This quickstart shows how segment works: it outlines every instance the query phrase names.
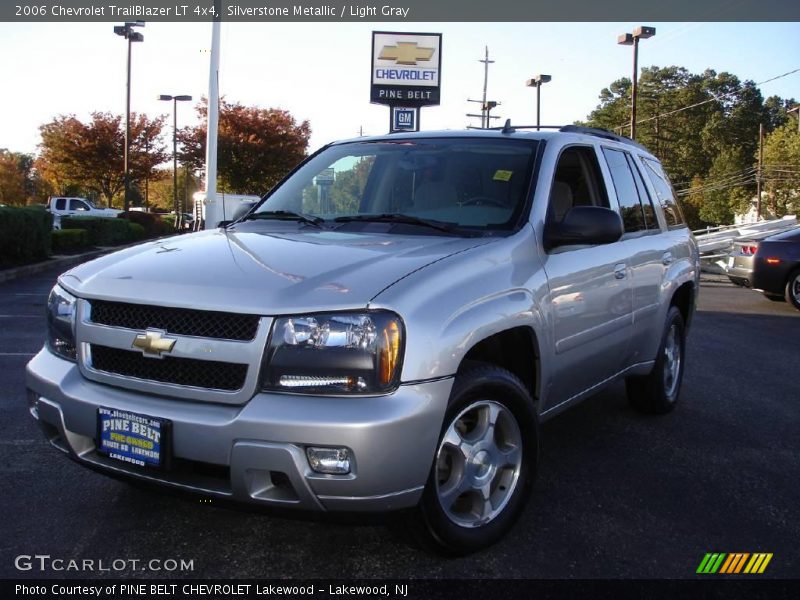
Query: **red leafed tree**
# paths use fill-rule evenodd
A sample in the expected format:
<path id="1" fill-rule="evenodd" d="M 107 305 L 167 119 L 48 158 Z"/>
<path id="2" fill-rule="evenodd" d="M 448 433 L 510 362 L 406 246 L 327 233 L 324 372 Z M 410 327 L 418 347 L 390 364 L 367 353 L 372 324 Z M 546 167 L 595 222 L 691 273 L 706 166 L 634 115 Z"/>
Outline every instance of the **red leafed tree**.
<path id="1" fill-rule="evenodd" d="M 94 112 L 89 123 L 83 123 L 73 115 L 66 116 L 62 115 L 40 127 L 41 137 L 40 152 L 37 167 L 58 193 L 65 193 L 67 189 L 81 189 L 104 198 L 111 207 L 113 200 L 124 189 L 124 118 L 115 114 Z M 145 115 L 132 114 L 129 167 L 132 186 L 150 177 L 155 167 L 166 161 L 169 157 L 160 138 L 165 118 L 148 119 Z"/>
<path id="2" fill-rule="evenodd" d="M 219 115 L 217 172 L 219 189 L 230 192 L 262 195 L 272 187 L 290 170 L 306 156 L 310 132 L 309 121 L 304 121 L 298 124 L 288 111 L 245 106 L 221 100 Z M 201 118 L 201 125 L 185 128 L 179 132 L 178 138 L 184 150 L 181 160 L 197 169 L 203 168 L 205 160 L 207 102 L 205 98 L 196 108 Z"/>

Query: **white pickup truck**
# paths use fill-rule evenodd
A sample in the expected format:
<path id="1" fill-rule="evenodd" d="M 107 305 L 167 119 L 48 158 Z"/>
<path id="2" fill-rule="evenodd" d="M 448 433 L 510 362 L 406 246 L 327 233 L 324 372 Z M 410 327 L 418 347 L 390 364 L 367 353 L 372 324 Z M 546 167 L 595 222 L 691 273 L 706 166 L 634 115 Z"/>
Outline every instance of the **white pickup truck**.
<path id="1" fill-rule="evenodd" d="M 53 225 L 53 229 L 61 229 L 61 216 L 86 216 L 116 218 L 122 211 L 117 209 L 103 208 L 98 207 L 89 199 L 77 197 L 56 197 L 54 196 L 49 198 L 48 209 L 54 216 Z"/>

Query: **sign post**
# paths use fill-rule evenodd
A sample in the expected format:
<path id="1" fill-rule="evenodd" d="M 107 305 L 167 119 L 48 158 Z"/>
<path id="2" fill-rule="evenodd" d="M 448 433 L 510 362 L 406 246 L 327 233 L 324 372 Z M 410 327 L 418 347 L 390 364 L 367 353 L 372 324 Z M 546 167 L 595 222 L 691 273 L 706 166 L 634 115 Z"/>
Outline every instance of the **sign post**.
<path id="1" fill-rule="evenodd" d="M 420 107 L 440 104 L 441 62 L 441 33 L 427 33 L 373 32 L 372 43 L 371 89 L 370 102 L 390 106 L 390 132 L 401 131 L 419 131 Z"/>

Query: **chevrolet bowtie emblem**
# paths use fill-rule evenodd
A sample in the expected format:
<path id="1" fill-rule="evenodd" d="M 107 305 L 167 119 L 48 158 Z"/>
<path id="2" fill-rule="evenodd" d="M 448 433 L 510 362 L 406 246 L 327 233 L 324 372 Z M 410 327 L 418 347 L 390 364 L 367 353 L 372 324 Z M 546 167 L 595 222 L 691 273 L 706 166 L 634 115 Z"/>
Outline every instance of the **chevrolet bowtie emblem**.
<path id="1" fill-rule="evenodd" d="M 160 358 L 162 353 L 169 353 L 174 347 L 176 340 L 164 337 L 166 331 L 154 330 L 148 330 L 143 334 L 137 335 L 133 342 L 132 347 L 142 350 L 143 355 Z"/>
<path id="2" fill-rule="evenodd" d="M 378 58 L 382 60 L 394 60 L 396 64 L 405 65 L 416 65 L 418 61 L 428 61 L 432 58 L 435 48 L 418 47 L 417 42 L 398 42 L 393 46 L 384 46 L 379 54 Z"/>

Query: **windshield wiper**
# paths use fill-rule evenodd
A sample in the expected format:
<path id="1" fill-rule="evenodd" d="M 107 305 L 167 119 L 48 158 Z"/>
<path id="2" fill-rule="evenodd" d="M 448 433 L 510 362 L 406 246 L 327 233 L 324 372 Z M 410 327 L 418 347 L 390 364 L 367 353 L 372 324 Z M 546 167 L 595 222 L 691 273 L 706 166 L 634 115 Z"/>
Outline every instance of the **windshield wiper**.
<path id="1" fill-rule="evenodd" d="M 453 224 L 435 220 L 425 219 L 410 215 L 395 213 L 385 213 L 381 214 L 366 214 L 343 216 L 334 219 L 335 222 L 381 222 L 402 224 L 417 225 L 427 227 L 449 233 L 460 233 Z"/>
<path id="2" fill-rule="evenodd" d="M 275 210 L 271 211 L 266 211 L 249 214 L 241 219 L 243 221 L 264 219 L 265 220 L 291 220 L 309 224 L 319 228 L 324 221 L 322 218 L 312 215 L 283 210 Z"/>

